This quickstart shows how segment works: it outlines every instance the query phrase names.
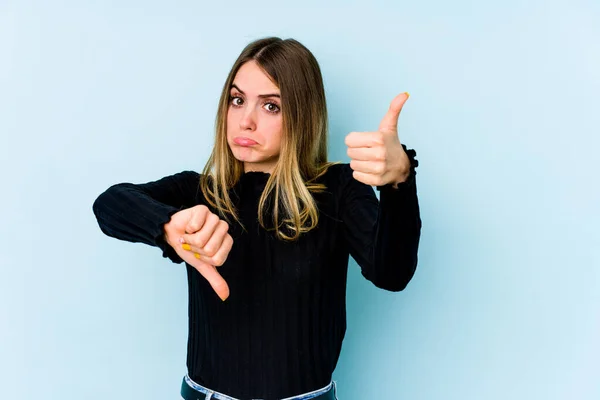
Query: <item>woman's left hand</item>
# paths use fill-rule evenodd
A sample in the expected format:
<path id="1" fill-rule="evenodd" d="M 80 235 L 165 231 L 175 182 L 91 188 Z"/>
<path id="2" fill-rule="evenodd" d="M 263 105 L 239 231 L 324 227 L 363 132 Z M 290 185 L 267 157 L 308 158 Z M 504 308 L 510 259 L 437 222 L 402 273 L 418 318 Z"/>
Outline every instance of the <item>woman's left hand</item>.
<path id="1" fill-rule="evenodd" d="M 399 139 L 397 129 L 398 118 L 403 107 L 409 96 L 407 91 L 396 96 L 392 101 L 388 111 L 380 123 L 378 131 L 372 132 L 352 132 L 346 136 L 345 142 L 348 147 L 347 154 L 351 159 L 350 166 L 353 170 L 353 177 L 359 181 L 374 186 L 380 186 L 393 183 L 395 188 L 397 184 L 405 181 L 410 174 L 410 161 Z"/>

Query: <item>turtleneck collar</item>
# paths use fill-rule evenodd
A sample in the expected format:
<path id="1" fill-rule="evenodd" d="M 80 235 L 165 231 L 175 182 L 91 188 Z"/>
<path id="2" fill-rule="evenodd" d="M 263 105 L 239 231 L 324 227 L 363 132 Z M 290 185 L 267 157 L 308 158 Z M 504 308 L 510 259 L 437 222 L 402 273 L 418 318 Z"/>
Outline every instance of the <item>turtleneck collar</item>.
<path id="1" fill-rule="evenodd" d="M 258 199 L 262 193 L 271 174 L 266 172 L 260 171 L 248 171 L 241 174 L 237 185 L 240 190 L 239 190 L 242 197 L 249 196 L 253 198 Z"/>
<path id="2" fill-rule="evenodd" d="M 259 177 L 268 179 L 270 177 L 271 173 L 260 171 L 247 171 L 242 174 L 243 177 Z"/>

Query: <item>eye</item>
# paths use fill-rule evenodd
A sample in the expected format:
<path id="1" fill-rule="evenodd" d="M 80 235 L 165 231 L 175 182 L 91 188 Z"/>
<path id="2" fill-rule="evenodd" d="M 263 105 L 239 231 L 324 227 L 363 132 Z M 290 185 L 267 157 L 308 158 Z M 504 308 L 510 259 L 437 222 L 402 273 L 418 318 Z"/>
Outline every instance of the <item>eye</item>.
<path id="1" fill-rule="evenodd" d="M 267 112 L 275 114 L 279 112 L 280 110 L 279 106 L 276 103 L 272 102 L 267 102 L 263 105 L 268 107 L 266 107 Z"/>
<path id="2" fill-rule="evenodd" d="M 242 103 L 243 101 L 244 100 L 240 98 L 242 97 L 236 96 L 231 95 L 230 98 L 230 102 L 234 107 L 238 107 L 241 106 L 241 103 L 236 103 L 236 99 L 241 101 Z"/>

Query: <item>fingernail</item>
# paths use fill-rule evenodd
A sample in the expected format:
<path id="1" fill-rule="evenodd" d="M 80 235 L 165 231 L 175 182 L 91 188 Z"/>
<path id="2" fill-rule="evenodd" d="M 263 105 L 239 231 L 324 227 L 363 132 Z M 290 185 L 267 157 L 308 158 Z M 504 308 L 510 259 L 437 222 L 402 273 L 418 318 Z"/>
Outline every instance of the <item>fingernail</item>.
<path id="1" fill-rule="evenodd" d="M 182 244 L 182 248 L 186 250 L 191 250 L 191 246 L 188 244 Z"/>
<path id="2" fill-rule="evenodd" d="M 200 259 L 200 255 L 198 253 L 194 253 L 195 257 L 198 259 Z"/>
<path id="3" fill-rule="evenodd" d="M 407 96 L 408 98 L 410 96 L 409 92 L 405 92 L 405 93 Z"/>

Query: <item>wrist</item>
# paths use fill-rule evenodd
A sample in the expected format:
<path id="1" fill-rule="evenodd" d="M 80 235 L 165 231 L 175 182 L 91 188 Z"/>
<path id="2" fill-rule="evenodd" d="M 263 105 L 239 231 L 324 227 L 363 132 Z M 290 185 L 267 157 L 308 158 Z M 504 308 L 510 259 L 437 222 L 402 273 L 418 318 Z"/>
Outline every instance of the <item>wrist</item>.
<path id="1" fill-rule="evenodd" d="M 395 179 L 391 182 L 394 189 L 398 189 L 398 185 L 407 181 L 410 174 L 410 169 L 407 169 L 407 170 L 400 172 Z"/>
<path id="2" fill-rule="evenodd" d="M 163 225 L 163 239 L 167 244 L 171 245 L 171 244 L 169 240 L 169 236 L 167 230 L 167 224 L 169 223 L 167 223 Z"/>

